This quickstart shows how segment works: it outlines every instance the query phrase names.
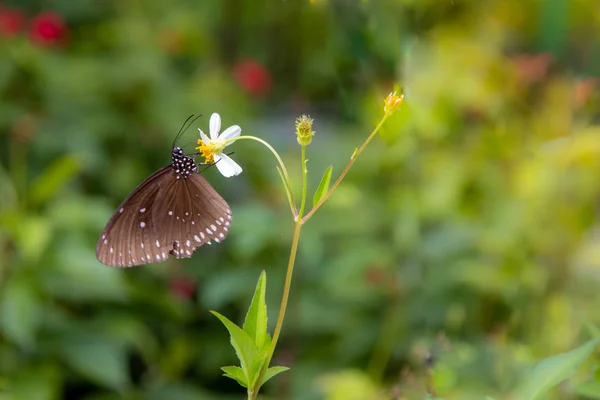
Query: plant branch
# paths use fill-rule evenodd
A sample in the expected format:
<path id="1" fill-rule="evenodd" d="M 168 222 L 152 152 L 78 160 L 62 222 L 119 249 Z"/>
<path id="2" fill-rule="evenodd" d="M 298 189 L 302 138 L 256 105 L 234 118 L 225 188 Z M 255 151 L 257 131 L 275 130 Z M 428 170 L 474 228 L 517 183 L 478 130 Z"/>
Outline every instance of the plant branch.
<path id="1" fill-rule="evenodd" d="M 314 213 L 318 210 L 331 195 L 335 190 L 341 182 L 352 166 L 356 159 L 362 152 L 378 132 L 387 119 L 390 114 L 386 113 L 383 117 L 379 123 L 372 132 L 359 149 L 358 149 L 353 153 L 349 162 L 344 169 L 340 175 L 334 183 L 330 188 L 324 197 L 302 218 L 302 223 L 304 223 L 310 219 Z"/>

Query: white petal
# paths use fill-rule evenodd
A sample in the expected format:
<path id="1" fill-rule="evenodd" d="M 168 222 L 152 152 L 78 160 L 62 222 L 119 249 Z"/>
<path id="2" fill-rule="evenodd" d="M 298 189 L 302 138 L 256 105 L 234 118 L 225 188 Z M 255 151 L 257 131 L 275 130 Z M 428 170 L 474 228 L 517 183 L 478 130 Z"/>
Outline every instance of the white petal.
<path id="1" fill-rule="evenodd" d="M 222 140 L 227 140 L 232 139 L 238 137 L 241 133 L 241 128 L 237 125 L 233 125 L 225 130 L 220 136 L 221 141 Z M 231 142 L 226 145 L 227 146 L 233 143 L 234 142 Z"/>
<path id="2" fill-rule="evenodd" d="M 218 138 L 221 126 L 221 119 L 219 114 L 217 113 L 213 113 L 210 118 L 209 125 L 209 130 L 210 136 L 212 140 L 216 140 Z"/>
<path id="3" fill-rule="evenodd" d="M 208 138 L 204 133 L 203 131 L 198 128 L 200 135 L 202 141 L 206 144 L 210 143 Z"/>
<path id="4" fill-rule="evenodd" d="M 238 175 L 242 172 L 242 168 L 234 161 L 230 157 L 223 153 L 219 153 L 214 155 L 215 162 L 218 169 L 221 174 L 225 177 L 230 177 Z"/>

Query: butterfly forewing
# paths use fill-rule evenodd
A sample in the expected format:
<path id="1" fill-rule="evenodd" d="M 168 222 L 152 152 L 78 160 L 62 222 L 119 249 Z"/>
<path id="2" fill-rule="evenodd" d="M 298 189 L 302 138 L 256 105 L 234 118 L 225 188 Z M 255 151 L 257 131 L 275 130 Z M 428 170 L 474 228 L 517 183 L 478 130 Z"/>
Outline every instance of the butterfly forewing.
<path id="1" fill-rule="evenodd" d="M 156 256 L 163 256 L 150 246 L 156 234 L 151 216 L 152 210 L 155 206 L 155 200 L 161 188 L 171 173 L 172 167 L 168 166 L 161 169 L 148 178 L 133 191 L 122 203 L 107 224 L 97 244 L 96 253 L 98 260 L 107 266 L 126 267 L 157 261 Z"/>
<path id="2" fill-rule="evenodd" d="M 197 167 L 192 159 L 184 155 L 181 149 L 176 147 L 172 153 L 172 164 L 159 170 L 137 187 L 134 191 L 119 207 L 108 223 L 97 244 L 96 253 L 98 260 L 107 266 L 127 267 L 166 260 L 169 253 L 178 258 L 187 258 L 199 247 L 206 243 L 219 242 L 227 236 L 231 218 L 231 211 L 226 202 L 197 171 Z"/>

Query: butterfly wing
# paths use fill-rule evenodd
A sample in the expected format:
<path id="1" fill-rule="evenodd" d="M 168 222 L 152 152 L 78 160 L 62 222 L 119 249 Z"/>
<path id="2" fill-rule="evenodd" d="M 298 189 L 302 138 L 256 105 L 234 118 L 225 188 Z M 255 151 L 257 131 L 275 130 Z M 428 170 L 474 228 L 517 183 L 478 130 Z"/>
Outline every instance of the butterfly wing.
<path id="1" fill-rule="evenodd" d="M 162 168 L 144 181 L 124 200 L 107 224 L 97 243 L 96 250 L 97 259 L 102 263 L 108 266 L 119 267 L 128 267 L 165 260 L 168 256 L 168 250 L 156 246 L 157 233 L 152 216 L 153 211 L 156 206 L 156 199 L 162 188 L 168 185 L 173 173 L 171 165 Z"/>
<path id="2" fill-rule="evenodd" d="M 185 179 L 177 179 L 169 183 L 167 187 L 161 188 L 156 200 L 156 206 L 153 210 L 154 225 L 160 227 L 158 240 L 165 249 L 177 258 L 189 258 L 197 248 L 212 241 L 220 242 L 227 236 L 231 219 L 231 210 L 226 202 L 199 173 L 194 172 Z"/>

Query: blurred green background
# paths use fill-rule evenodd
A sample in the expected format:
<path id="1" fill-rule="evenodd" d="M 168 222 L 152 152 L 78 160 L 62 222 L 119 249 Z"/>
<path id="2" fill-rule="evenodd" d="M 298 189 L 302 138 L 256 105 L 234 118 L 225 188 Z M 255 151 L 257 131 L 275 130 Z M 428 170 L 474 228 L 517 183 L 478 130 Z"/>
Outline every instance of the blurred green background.
<path id="1" fill-rule="evenodd" d="M 122 270 L 102 266 L 95 258 L 96 240 L 116 206 L 141 180 L 170 161 L 170 145 L 181 123 L 193 112 L 206 115 L 182 138 L 182 145 L 197 139 L 196 126 L 206 130 L 210 113 L 220 112 L 224 127 L 239 123 L 244 133 L 263 137 L 280 151 L 298 187 L 299 149 L 294 136 L 294 118 L 305 112 L 315 118 L 316 136 L 308 150 L 310 182 L 313 191 L 327 165 L 334 164 L 334 179 L 383 114 L 383 99 L 396 84 L 402 87 L 406 101 L 360 158 L 340 188 L 303 230 L 288 313 L 274 363 L 293 368 L 266 385 L 263 399 L 421 399 L 427 391 L 452 399 L 508 398 L 523 369 L 534 361 L 570 349 L 588 340 L 600 322 L 600 116 L 597 75 L 600 70 L 600 8 L 596 0 L 446 0 L 225 0 L 75 0 L 1 0 L 0 21 L 0 398 L 8 400 L 81 399 L 241 399 L 245 391 L 222 374 L 218 367 L 237 363 L 225 329 L 207 310 L 214 309 L 240 323 L 261 270 L 267 270 L 270 324 L 276 319 L 293 224 L 271 154 L 254 142 L 238 142 L 233 149 L 244 174 L 224 180 L 214 168 L 204 174 L 230 204 L 234 215 L 230 237 L 220 245 L 199 249 L 192 258 Z M 551 395 L 553 399 L 600 399 L 597 357 Z"/>

